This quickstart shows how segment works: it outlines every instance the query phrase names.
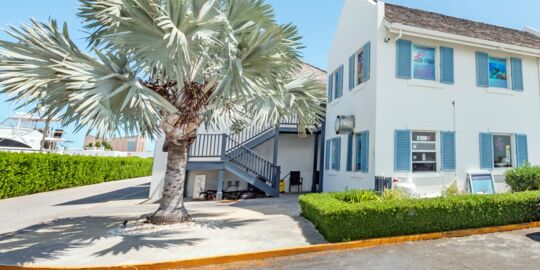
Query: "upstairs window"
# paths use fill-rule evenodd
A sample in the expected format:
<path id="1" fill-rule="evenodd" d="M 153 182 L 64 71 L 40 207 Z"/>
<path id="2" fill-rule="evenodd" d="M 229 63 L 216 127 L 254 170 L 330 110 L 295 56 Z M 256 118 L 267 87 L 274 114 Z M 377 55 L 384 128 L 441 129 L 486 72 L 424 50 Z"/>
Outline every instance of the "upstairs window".
<path id="1" fill-rule="evenodd" d="M 415 45 L 413 45 L 413 56 L 412 54 L 413 59 L 412 64 L 413 62 L 413 79 L 431 80 L 435 80 L 435 48 Z"/>
<path id="2" fill-rule="evenodd" d="M 513 57 L 509 58 L 501 57 L 494 57 L 484 52 L 476 52 L 476 66 L 477 86 L 486 88 L 490 87 L 494 88 L 511 89 L 515 91 L 523 91 L 524 89 L 523 72 L 522 59 Z"/>
<path id="3" fill-rule="evenodd" d="M 369 80 L 370 76 L 370 42 L 368 42 L 352 55 L 349 58 L 349 71 L 348 75 L 349 81 L 349 90 L 355 89 L 355 86 L 359 85 Z"/>
<path id="4" fill-rule="evenodd" d="M 333 91 L 333 97 L 334 100 L 341 97 L 343 94 L 343 79 L 344 67 L 342 64 L 329 78 L 329 83 L 333 83 L 333 87 L 329 87 L 329 91 Z M 331 102 L 332 98 L 329 98 Z M 329 92 L 329 96 L 331 93 Z"/>
<path id="5" fill-rule="evenodd" d="M 453 48 L 441 46 L 427 46 L 416 44 L 409 40 L 399 39 L 396 43 L 396 77 L 400 79 L 411 79 L 435 81 L 437 80 L 442 83 L 447 84 L 454 84 L 454 52 Z"/>
<path id="6" fill-rule="evenodd" d="M 365 51 L 361 50 L 357 53 L 357 66 L 356 75 L 357 79 L 356 84 L 357 85 L 361 84 L 364 80 L 363 80 L 364 64 L 364 52 Z"/>
<path id="7" fill-rule="evenodd" d="M 489 81 L 489 86 L 491 87 L 504 88 L 508 88 L 507 75 L 507 60 L 503 58 L 488 57 L 488 61 Z"/>

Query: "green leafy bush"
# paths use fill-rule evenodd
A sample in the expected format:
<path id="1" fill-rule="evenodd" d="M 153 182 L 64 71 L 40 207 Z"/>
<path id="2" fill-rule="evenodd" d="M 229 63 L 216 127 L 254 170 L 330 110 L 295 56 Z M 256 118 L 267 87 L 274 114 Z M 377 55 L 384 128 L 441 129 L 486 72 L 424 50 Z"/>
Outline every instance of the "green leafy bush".
<path id="1" fill-rule="evenodd" d="M 382 194 L 382 198 L 385 200 L 395 200 L 408 199 L 410 196 L 408 194 L 401 190 L 397 189 L 385 189 L 383 193 Z"/>
<path id="2" fill-rule="evenodd" d="M 28 153 L 18 153 L 0 152 L 0 199 L 26 195 L 41 192 L 99 183 L 116 180 L 147 176 L 151 175 L 152 165 L 152 159 L 146 159 L 133 157 L 127 158 L 107 157 L 73 156 L 67 155 Z"/>
<path id="3" fill-rule="evenodd" d="M 534 191 L 489 195 L 467 195 L 422 199 L 402 199 L 398 200 L 390 199 L 364 201 L 356 203 L 351 203 L 338 199 L 341 197 L 336 193 L 308 194 L 300 197 L 300 202 L 303 215 L 312 222 L 328 241 L 335 242 L 381 237 L 445 231 L 522 223 L 540 219 L 539 217 L 533 214 L 536 209 L 537 199 L 540 192 Z"/>
<path id="4" fill-rule="evenodd" d="M 513 191 L 517 192 L 529 190 L 540 190 L 540 166 L 533 166 L 528 163 L 523 166 L 509 170 L 505 174 L 506 181 Z"/>
<path id="5" fill-rule="evenodd" d="M 349 190 L 344 192 L 332 193 L 332 194 L 336 199 L 347 202 L 352 203 L 363 202 L 367 201 L 380 200 L 380 198 L 375 192 L 366 190 Z"/>
<path id="6" fill-rule="evenodd" d="M 443 188 L 442 193 L 441 191 L 442 196 L 456 196 L 461 194 L 461 193 L 457 184 L 457 182 L 454 182 L 449 185 Z"/>

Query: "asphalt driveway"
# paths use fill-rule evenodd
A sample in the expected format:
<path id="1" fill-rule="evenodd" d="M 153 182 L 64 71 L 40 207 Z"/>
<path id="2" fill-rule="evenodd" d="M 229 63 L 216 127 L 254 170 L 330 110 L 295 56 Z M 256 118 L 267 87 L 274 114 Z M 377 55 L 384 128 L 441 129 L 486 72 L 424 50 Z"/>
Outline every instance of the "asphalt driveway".
<path id="1" fill-rule="evenodd" d="M 211 266 L 193 269 L 191 270 L 217 270 L 248 269 L 252 270 L 273 269 L 294 269 L 325 270 L 329 269 L 342 270 L 394 270 L 409 269 L 413 270 L 456 269 L 487 269 L 491 270 L 526 269 L 536 270 L 540 269 L 540 228 L 527 230 L 481 235 L 458 238 L 443 239 L 361 249 L 315 253 L 264 260 Z"/>
<path id="2" fill-rule="evenodd" d="M 200 224 L 189 226 L 167 227 L 162 230 L 141 233 L 119 234 L 121 224 L 128 219 L 128 226 L 143 223 L 137 222 L 157 209 L 157 205 L 146 200 L 149 190 L 149 178 L 140 178 L 37 194 L 16 198 L 0 200 L 0 265 L 65 266 L 95 266 L 137 264 L 233 254 L 321 243 L 326 242 L 309 222 L 302 218 L 296 196 L 283 196 L 278 199 L 262 199 L 231 203 L 207 202 L 187 202 L 186 206 L 195 220 L 200 220 Z"/>

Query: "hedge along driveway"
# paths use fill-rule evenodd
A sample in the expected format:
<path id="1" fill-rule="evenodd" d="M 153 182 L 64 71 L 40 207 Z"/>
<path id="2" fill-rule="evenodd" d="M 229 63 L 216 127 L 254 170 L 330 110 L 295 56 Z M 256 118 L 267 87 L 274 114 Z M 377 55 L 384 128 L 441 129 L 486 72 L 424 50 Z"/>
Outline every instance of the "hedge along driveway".
<path id="1" fill-rule="evenodd" d="M 77 156 L 53 154 L 25 153 L 18 153 L 0 152 L 0 199 L 26 195 L 41 192 L 93 184 L 116 180 L 126 179 L 147 176 L 151 175 L 152 167 L 152 159 L 146 159 L 134 157 L 129 158 Z"/>
<path id="2" fill-rule="evenodd" d="M 536 191 L 529 192 L 489 195 L 466 195 L 427 199 L 412 199 L 369 201 L 357 203 L 350 203 L 339 200 L 335 194 L 312 194 L 301 196 L 300 201 L 303 215 L 310 220 L 325 237 L 328 241 L 337 242 L 356 240 L 371 238 L 437 232 L 513 224 L 539 220 L 538 216 L 531 215 L 536 209 L 537 199 L 540 192 Z"/>

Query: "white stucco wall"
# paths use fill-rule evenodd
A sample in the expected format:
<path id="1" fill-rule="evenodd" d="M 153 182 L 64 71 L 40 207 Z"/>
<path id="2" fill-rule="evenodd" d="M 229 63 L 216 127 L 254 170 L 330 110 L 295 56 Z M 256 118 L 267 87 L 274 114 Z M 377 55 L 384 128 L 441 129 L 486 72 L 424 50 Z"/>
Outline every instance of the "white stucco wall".
<path id="1" fill-rule="evenodd" d="M 313 172 L 314 147 L 315 139 L 315 135 L 307 135 L 307 137 L 302 137 L 297 134 L 280 134 L 278 153 L 278 165 L 281 166 L 281 172 L 280 179 L 285 179 L 285 189 L 287 193 L 289 190 L 289 175 L 290 171 L 300 171 L 303 179 L 303 183 L 301 191 L 306 192 L 311 191 Z M 272 139 L 257 147 L 253 150 L 267 160 L 272 161 L 273 153 L 274 140 Z M 293 186 L 291 190 L 293 192 L 298 192 L 297 186 Z"/>
<path id="2" fill-rule="evenodd" d="M 431 81 L 397 79 L 395 74 L 396 68 L 396 34 L 389 35 L 382 21 L 384 17 L 384 5 L 381 1 L 376 5 L 368 0 L 347 0 L 328 61 L 330 72 L 342 64 L 345 64 L 344 81 L 344 94 L 342 98 L 329 104 L 327 115 L 327 139 L 334 137 L 334 120 L 338 114 L 354 114 L 356 118 L 356 131 L 370 130 L 370 163 L 369 174 L 361 175 L 345 172 L 346 160 L 346 135 L 342 138 L 341 161 L 341 172 L 325 172 L 324 191 L 342 190 L 346 188 L 369 188 L 374 184 L 373 175 L 411 177 L 423 192 L 441 191 L 442 187 L 457 178 L 460 188 L 464 188 L 466 180 L 466 172 L 480 170 L 479 133 L 484 132 L 515 134 L 526 134 L 528 138 L 528 151 L 530 163 L 540 164 L 540 154 L 537 150 L 540 146 L 540 107 L 539 62 L 535 57 L 485 49 L 404 35 L 402 38 L 424 45 L 435 47 L 446 46 L 454 49 L 454 85 L 449 85 Z M 394 133 L 396 129 L 403 129 L 433 131 L 456 131 L 456 152 L 457 172 L 445 173 L 410 173 L 404 174 L 394 173 Z M 521 92 L 494 88 L 480 88 L 476 86 L 476 51 L 482 51 L 500 57 L 520 57 L 523 62 L 523 81 L 525 90 Z M 371 54 L 371 79 L 363 89 L 348 91 L 348 58 L 354 51 L 362 46 L 368 40 L 372 41 Z M 504 191 L 506 187 L 503 176 L 504 170 L 493 170 L 497 184 L 496 191 Z M 392 38 L 389 42 L 384 42 L 386 37 Z M 438 74 L 439 64 L 437 59 L 436 68 Z M 515 159 L 515 144 L 512 150 Z"/>
<path id="3" fill-rule="evenodd" d="M 456 172 L 407 175 L 413 177 L 417 185 L 439 185 L 453 180 L 457 174 L 459 187 L 465 186 L 467 172 L 480 170 L 479 133 L 484 132 L 515 134 L 524 134 L 528 135 L 529 160 L 537 165 L 540 161 L 540 157 L 537 151 L 540 141 L 540 128 L 536 123 L 540 122 L 539 67 L 535 58 L 519 55 L 412 37 L 404 36 L 402 37 L 417 43 L 434 47 L 445 46 L 454 48 L 454 72 L 455 82 L 451 85 L 428 81 L 396 79 L 394 72 L 384 72 L 380 74 L 377 95 L 377 108 L 378 120 L 377 127 L 378 139 L 377 150 L 380 155 L 393 157 L 394 130 L 401 129 L 439 131 L 456 131 Z M 497 88 L 480 88 L 476 86 L 476 51 L 481 51 L 504 58 L 517 57 L 521 58 L 523 63 L 523 73 L 524 91 L 520 92 Z M 380 43 L 379 53 L 381 70 L 396 71 L 396 42 Z M 389 159 L 390 163 L 379 159 L 376 165 L 376 174 L 393 172 L 393 161 Z M 501 192 L 504 188 L 503 168 L 492 171 L 501 185 L 496 186 Z M 512 150 L 515 159 L 515 145 Z M 455 102 L 455 108 L 451 103 Z"/>
<path id="4" fill-rule="evenodd" d="M 339 172 L 331 170 L 324 173 L 323 191 L 337 191 L 349 188 L 356 189 L 365 188 L 372 188 L 374 184 L 374 169 L 375 149 L 376 132 L 375 128 L 376 120 L 375 108 L 377 72 L 375 72 L 378 54 L 376 53 L 379 41 L 377 37 L 377 31 L 382 22 L 378 17 L 380 9 L 375 2 L 364 0 L 346 0 L 334 41 L 328 60 L 328 74 L 334 72 L 340 65 L 344 65 L 344 77 L 343 96 L 328 103 L 327 110 L 326 140 L 341 136 L 341 168 Z M 351 172 L 346 172 L 347 135 L 336 135 L 334 125 L 337 115 L 355 115 L 355 132 L 370 131 L 369 173 Z M 371 72 L 369 80 L 349 91 L 348 86 L 348 60 L 351 55 L 359 50 L 366 42 L 371 42 Z"/>

